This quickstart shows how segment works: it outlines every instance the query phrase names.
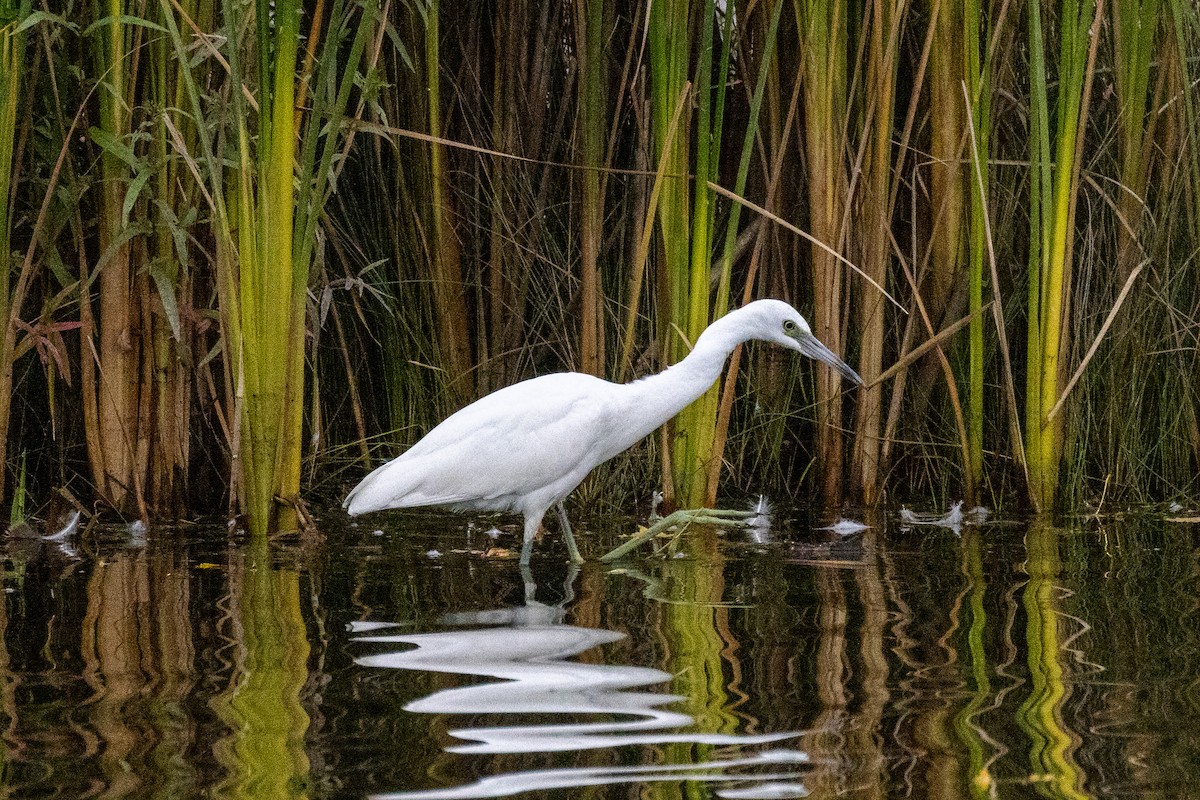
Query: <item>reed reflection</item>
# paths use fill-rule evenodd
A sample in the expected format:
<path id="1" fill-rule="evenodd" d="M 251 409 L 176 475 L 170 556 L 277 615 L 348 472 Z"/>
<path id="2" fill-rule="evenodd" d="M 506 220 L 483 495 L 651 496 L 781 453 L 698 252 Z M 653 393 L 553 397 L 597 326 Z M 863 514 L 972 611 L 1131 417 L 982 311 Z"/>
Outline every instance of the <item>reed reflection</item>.
<path id="1" fill-rule="evenodd" d="M 429 714 L 518 714 L 536 718 L 525 725 L 453 727 L 448 733 L 464 743 L 446 747 L 447 752 L 476 755 L 597 752 L 593 763 L 554 769 L 510 771 L 454 788 L 390 793 L 379 797 L 424 800 L 439 798 L 500 797 L 537 789 L 595 786 L 609 784 L 697 781 L 731 784 L 717 792 L 736 791 L 738 797 L 798 797 L 806 794 L 801 782 L 808 755 L 788 748 L 761 748 L 799 735 L 790 731 L 749 735 L 726 730 L 716 732 L 697 725 L 691 715 L 663 707 L 686 700 L 681 695 L 633 690 L 670 682 L 673 675 L 657 669 L 623 664 L 584 663 L 570 659 L 592 649 L 625 638 L 623 633 L 563 624 L 561 608 L 535 602 L 532 576 L 525 570 L 526 603 L 523 607 L 448 615 L 443 621 L 452 625 L 496 625 L 500 627 L 473 627 L 430 633 L 359 636 L 362 643 L 415 645 L 415 649 L 356 657 L 360 666 L 490 677 L 503 681 L 443 689 L 407 704 L 405 711 Z M 645 757 L 632 756 L 611 764 L 613 747 L 663 747 L 678 743 L 721 747 L 724 757 L 647 766 Z M 561 716 L 595 718 L 600 721 L 552 721 Z M 576 575 L 573 569 L 567 579 L 568 587 Z"/>
<path id="2" fill-rule="evenodd" d="M 0 606 L 0 727 L 0 797 L 174 798 L 195 796 L 239 798 L 304 798 L 309 780 L 309 755 L 305 747 L 314 692 L 307 689 L 309 642 L 300 606 L 300 570 L 274 568 L 271 562 L 279 553 L 251 552 L 220 537 L 201 555 L 173 532 L 146 530 L 137 538 L 123 526 L 98 528 L 70 543 L 79 556 L 71 556 L 61 542 L 11 532 L 5 543 L 4 599 Z"/>
<path id="3" fill-rule="evenodd" d="M 1030 691 L 1018 714 L 1018 721 L 1029 736 L 1029 754 L 1032 778 L 1042 780 L 1046 795 L 1071 800 L 1084 800 L 1092 795 L 1083 791 L 1084 777 L 1073 754 L 1080 744 L 1080 738 L 1063 718 L 1062 710 L 1069 693 L 1069 680 L 1065 679 L 1063 663 L 1066 648 L 1061 627 L 1063 615 L 1059 602 L 1057 581 L 1061 570 L 1059 551 L 1060 531 L 1043 524 L 1033 524 L 1025 536 L 1027 555 L 1025 570 L 1029 578 L 1022 595 L 1027 616 L 1026 641 L 1031 682 Z"/>
<path id="4" fill-rule="evenodd" d="M 217 789 L 216 796 L 235 798 L 307 798 L 309 758 L 304 742 L 310 719 L 300 699 L 308 677 L 309 642 L 300 604 L 299 571 L 272 567 L 267 545 L 236 551 L 230 573 L 230 612 L 228 620 L 234 634 L 233 670 L 227 688 L 212 702 L 229 732 L 213 749 L 226 771 L 226 778 Z"/>
<path id="5" fill-rule="evenodd" d="M 73 540 L 74 558 L 52 541 L 13 532 L 5 542 L 0 628 L 0 797 L 354 797 L 401 788 L 401 798 L 499 796 L 529 790 L 587 800 L 799 795 L 866 798 L 1193 796 L 1198 777 L 1200 640 L 1200 527 L 1121 520 L 1066 530 L 1006 524 L 869 532 L 844 540 L 816 530 L 766 545 L 727 540 L 721 562 L 701 557 L 639 560 L 614 571 L 591 568 L 535 584 L 502 559 L 409 557 L 402 548 L 301 548 L 275 542 L 268 554 L 231 543 L 223 526 L 194 539 L 151 529 L 138 547 L 123 526 L 97 528 Z M 346 620 L 440 620 L 427 634 L 396 628 L 341 634 Z"/>
<path id="6" fill-rule="evenodd" d="M 87 602 L 80 643 L 84 679 L 94 693 L 85 705 L 89 730 L 94 733 L 98 765 L 104 779 L 100 797 L 126 797 L 144 789 L 151 780 L 169 794 L 173 789 L 182 792 L 191 784 L 191 766 L 182 759 L 171 759 L 186 748 L 192 736 L 192 724 L 181 708 L 194 683 L 191 642 L 189 596 L 186 570 L 172 569 L 176 564 L 149 557 L 143 549 L 121 551 L 95 563 L 87 585 Z"/>

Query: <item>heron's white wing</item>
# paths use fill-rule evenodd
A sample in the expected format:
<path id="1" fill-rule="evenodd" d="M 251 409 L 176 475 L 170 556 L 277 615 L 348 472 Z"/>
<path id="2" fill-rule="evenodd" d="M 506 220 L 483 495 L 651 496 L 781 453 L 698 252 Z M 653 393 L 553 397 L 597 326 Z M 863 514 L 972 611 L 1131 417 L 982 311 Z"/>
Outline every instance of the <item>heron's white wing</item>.
<path id="1" fill-rule="evenodd" d="M 577 374 L 558 374 L 532 379 L 495 392 L 470 405 L 445 420 L 406 453 L 371 473 L 351 494 L 346 503 L 352 513 L 387 508 L 433 505 L 462 505 L 481 508 L 516 509 L 521 498 L 565 482 L 564 495 L 595 466 L 605 438 L 605 409 L 614 385 L 594 377 Z"/>

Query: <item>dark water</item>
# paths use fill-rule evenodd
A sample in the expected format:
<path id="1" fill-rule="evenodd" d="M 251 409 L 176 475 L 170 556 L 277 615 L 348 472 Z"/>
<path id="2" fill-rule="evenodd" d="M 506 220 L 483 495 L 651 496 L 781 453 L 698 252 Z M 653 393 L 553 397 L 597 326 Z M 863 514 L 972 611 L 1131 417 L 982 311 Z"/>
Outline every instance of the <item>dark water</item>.
<path id="1" fill-rule="evenodd" d="M 0 796 L 13 798 L 540 797 L 572 798 L 839 797 L 867 798 L 1200 797 L 1200 525 L 1155 519 L 1110 520 L 1066 530 L 1019 524 L 903 529 L 892 519 L 848 538 L 793 521 L 759 544 L 743 533 L 694 532 L 674 558 L 640 555 L 612 569 L 595 562 L 570 570 L 556 541 L 541 542 L 529 572 L 503 553 L 484 530 L 457 516 L 382 517 L 353 528 L 331 516 L 319 534 L 255 549 L 215 528 L 156 529 L 131 539 L 125 529 L 88 530 L 65 545 L 9 535 L 0 621 Z M 578 536 L 587 555 L 606 551 L 630 523 L 598 520 Z"/>

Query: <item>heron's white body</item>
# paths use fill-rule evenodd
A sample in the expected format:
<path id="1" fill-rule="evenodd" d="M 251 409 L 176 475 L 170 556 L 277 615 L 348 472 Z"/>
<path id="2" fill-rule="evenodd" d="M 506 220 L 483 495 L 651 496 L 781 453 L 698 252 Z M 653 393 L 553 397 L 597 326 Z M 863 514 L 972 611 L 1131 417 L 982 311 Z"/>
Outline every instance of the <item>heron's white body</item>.
<path id="1" fill-rule="evenodd" d="M 573 491 L 593 468 L 639 442 L 714 385 L 732 348 L 751 338 L 773 341 L 829 362 L 857 380 L 857 376 L 811 336 L 807 323 L 790 305 L 778 300 L 759 300 L 714 322 L 702 333 L 689 356 L 663 372 L 623 385 L 580 373 L 559 373 L 533 378 L 496 391 L 454 413 L 402 455 L 371 472 L 347 497 L 344 506 L 351 515 L 392 508 L 442 506 L 457 510 L 513 511 L 524 515 L 526 544 L 523 559 L 546 511 Z"/>

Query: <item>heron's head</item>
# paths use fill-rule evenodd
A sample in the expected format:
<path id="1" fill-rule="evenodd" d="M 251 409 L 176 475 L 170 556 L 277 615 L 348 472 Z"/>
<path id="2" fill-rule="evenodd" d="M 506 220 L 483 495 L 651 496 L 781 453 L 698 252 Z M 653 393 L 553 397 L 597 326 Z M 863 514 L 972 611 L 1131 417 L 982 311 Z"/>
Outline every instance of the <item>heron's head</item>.
<path id="1" fill-rule="evenodd" d="M 747 310 L 754 308 L 756 318 L 761 327 L 757 337 L 796 351 L 831 366 L 848 379 L 859 385 L 865 385 L 861 377 L 813 334 L 807 321 L 789 304 L 776 300 L 760 300 L 745 306 Z"/>

